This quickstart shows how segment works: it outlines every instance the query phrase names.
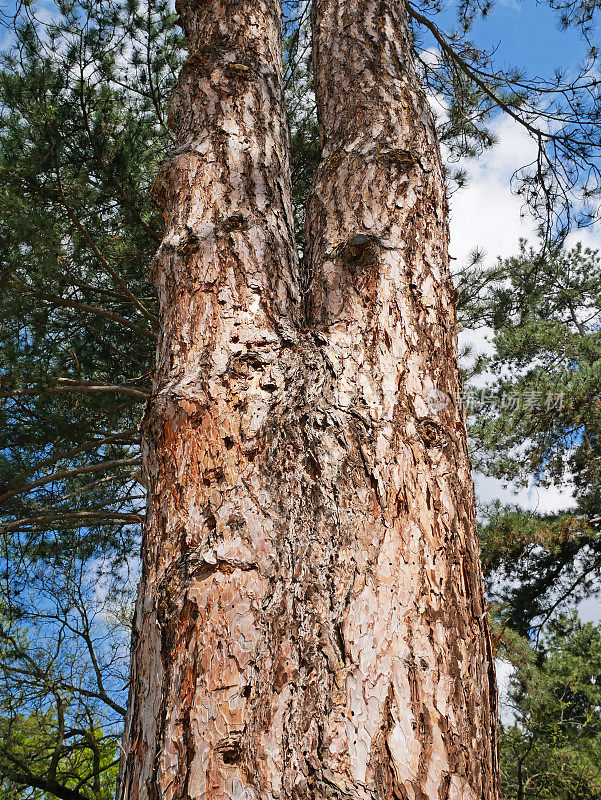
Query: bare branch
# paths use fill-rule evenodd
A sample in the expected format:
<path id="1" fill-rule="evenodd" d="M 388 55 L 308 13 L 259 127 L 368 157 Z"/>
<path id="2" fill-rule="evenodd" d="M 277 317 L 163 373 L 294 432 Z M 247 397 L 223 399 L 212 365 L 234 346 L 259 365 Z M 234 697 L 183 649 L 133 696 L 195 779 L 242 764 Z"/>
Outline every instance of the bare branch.
<path id="1" fill-rule="evenodd" d="M 46 467 L 55 465 L 57 461 L 71 458 L 82 453 L 87 452 L 103 445 L 118 441 L 128 440 L 138 432 L 138 427 L 133 427 L 107 436 L 100 439 L 95 439 L 85 445 L 63 452 L 52 458 L 46 459 L 30 467 L 26 472 L 22 473 L 21 477 L 35 472 Z"/>
<path id="2" fill-rule="evenodd" d="M 141 516 L 135 513 L 88 512 L 74 512 L 70 513 L 48 515 L 44 515 L 22 518 L 6 525 L 0 529 L 0 535 L 16 530 L 22 526 L 27 525 L 33 525 L 37 526 L 32 530 L 46 530 L 51 525 L 55 523 L 70 522 L 76 523 L 77 525 L 89 527 L 94 523 L 102 523 L 105 521 L 121 521 L 132 524 L 133 523 L 143 524 L 144 520 Z M 41 527 L 40 523 L 44 523 L 45 527 Z"/>

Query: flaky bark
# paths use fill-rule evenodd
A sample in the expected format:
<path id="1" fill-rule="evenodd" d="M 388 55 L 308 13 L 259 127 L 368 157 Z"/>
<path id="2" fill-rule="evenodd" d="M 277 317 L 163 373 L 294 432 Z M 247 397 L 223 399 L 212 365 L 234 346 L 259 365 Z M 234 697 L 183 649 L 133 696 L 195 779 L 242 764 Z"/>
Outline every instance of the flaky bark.
<path id="1" fill-rule="evenodd" d="M 275 531 L 263 475 L 262 436 L 267 413 L 283 379 L 278 366 L 280 349 L 293 337 L 300 299 L 295 280 L 298 271 L 292 237 L 289 172 L 282 102 L 280 20 L 277 0 L 181 0 L 178 6 L 189 51 L 169 113 L 179 145 L 156 179 L 154 190 L 167 218 L 165 237 L 152 265 L 162 313 L 154 389 L 144 420 L 144 457 L 149 489 L 148 523 L 142 549 L 143 569 L 136 610 L 132 648 L 132 681 L 118 796 L 130 800 L 235 796 L 237 786 L 245 783 L 241 747 L 250 707 L 269 686 L 269 670 L 260 673 L 259 658 L 268 658 L 263 612 L 277 555 Z"/>
<path id="2" fill-rule="evenodd" d="M 472 485 L 463 416 L 455 402 L 443 403 L 459 396 L 454 292 L 448 266 L 448 215 L 444 179 L 432 116 L 413 65 L 407 21 L 402 4 L 394 0 L 314 0 L 312 11 L 314 69 L 323 153 L 308 211 L 312 316 L 323 335 L 323 350 L 335 373 L 333 405 L 360 413 L 363 429 L 356 425 L 356 443 L 366 475 L 355 472 L 352 486 L 345 487 L 344 520 L 338 510 L 339 528 L 354 533 L 334 548 L 338 564 L 355 563 L 358 575 L 340 593 L 346 658 L 345 706 L 329 719 L 330 752 L 341 754 L 332 770 L 368 786 L 374 795 L 406 798 L 497 798 L 496 688 L 480 576 Z M 342 572 L 335 582 L 341 587 L 345 582 Z"/>
<path id="3" fill-rule="evenodd" d="M 316 77 L 323 155 L 309 208 L 310 260 L 301 282 L 292 237 L 287 154 L 282 114 L 279 18 L 275 0 L 184 0 L 180 9 L 191 52 L 181 77 L 172 114 L 180 145 L 156 181 L 169 223 L 154 265 L 161 306 L 157 377 L 144 424 L 149 510 L 133 643 L 132 681 L 119 794 L 122 800 L 322 798 L 441 800 L 496 800 L 497 784 L 494 676 L 479 573 L 471 480 L 462 417 L 453 403 L 435 415 L 426 402 L 432 388 L 457 397 L 456 342 L 452 289 L 448 272 L 446 207 L 442 173 L 430 114 L 411 62 L 406 21 L 397 1 L 322 0 L 313 7 Z M 299 283 L 310 288 L 301 299 Z"/>

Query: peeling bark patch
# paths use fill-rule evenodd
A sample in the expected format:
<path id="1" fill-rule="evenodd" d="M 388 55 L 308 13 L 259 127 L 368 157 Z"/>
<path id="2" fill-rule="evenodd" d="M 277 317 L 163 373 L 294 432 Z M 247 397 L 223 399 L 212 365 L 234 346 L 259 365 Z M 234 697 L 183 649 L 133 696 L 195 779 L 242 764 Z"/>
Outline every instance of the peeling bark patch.
<path id="1" fill-rule="evenodd" d="M 439 447 L 447 443 L 448 439 L 448 436 L 440 424 L 432 419 L 423 419 L 418 422 L 418 428 L 423 441 L 426 447 Z"/>
<path id="2" fill-rule="evenodd" d="M 243 755 L 241 735 L 237 737 L 230 737 L 222 741 L 216 745 L 216 750 L 225 764 L 237 764 L 242 760 Z"/>

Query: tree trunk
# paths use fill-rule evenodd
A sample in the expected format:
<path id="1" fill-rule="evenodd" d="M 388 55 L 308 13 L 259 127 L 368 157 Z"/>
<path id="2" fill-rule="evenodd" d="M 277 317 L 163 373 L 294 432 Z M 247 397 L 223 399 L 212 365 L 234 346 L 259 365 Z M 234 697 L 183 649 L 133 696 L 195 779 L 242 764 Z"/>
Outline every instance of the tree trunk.
<path id="1" fill-rule="evenodd" d="M 495 800 L 498 796 L 494 673 L 479 571 L 472 486 L 462 414 L 457 406 L 458 384 L 453 291 L 448 270 L 446 205 L 443 176 L 430 112 L 412 64 L 406 19 L 399 0 L 315 0 L 312 14 L 316 85 L 323 153 L 308 211 L 309 260 L 301 278 L 293 243 L 286 138 L 283 120 L 279 9 L 275 0 L 182 0 L 179 8 L 190 49 L 172 108 L 179 146 L 156 182 L 169 222 L 155 265 L 162 322 L 155 387 L 144 422 L 149 509 L 133 641 L 132 683 L 119 790 L 121 800 L 264 800 L 331 797 L 340 800 Z"/>

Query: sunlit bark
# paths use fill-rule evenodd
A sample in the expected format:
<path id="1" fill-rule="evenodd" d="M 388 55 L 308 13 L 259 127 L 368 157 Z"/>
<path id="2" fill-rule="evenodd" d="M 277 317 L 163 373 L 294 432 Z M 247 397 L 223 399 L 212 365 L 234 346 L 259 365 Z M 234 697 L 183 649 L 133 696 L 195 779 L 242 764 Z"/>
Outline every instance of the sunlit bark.
<path id="1" fill-rule="evenodd" d="M 447 215 L 442 172 L 430 113 L 412 66 L 405 18 L 397 1 L 321 0 L 313 8 L 316 81 L 324 153 L 308 211 L 310 258 L 300 278 L 291 230 L 289 171 L 282 105 L 279 9 L 272 0 L 186 0 L 179 5 L 190 52 L 173 102 L 172 117 L 179 145 L 154 185 L 167 217 L 167 230 L 153 267 L 162 308 L 155 384 L 144 421 L 145 465 L 149 488 L 149 510 L 133 642 L 132 682 L 119 793 L 121 800 L 322 798 L 496 799 L 497 785 L 494 675 L 479 573 L 471 479 L 462 417 L 454 402 L 437 412 L 427 400 L 434 388 L 456 399 L 458 386 L 453 292 L 448 272 Z"/>

